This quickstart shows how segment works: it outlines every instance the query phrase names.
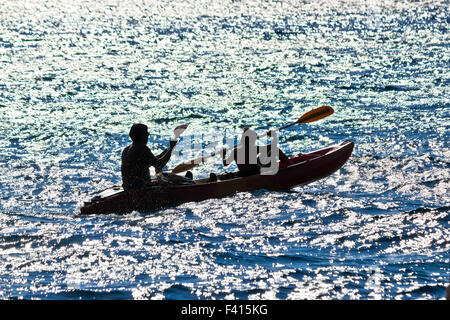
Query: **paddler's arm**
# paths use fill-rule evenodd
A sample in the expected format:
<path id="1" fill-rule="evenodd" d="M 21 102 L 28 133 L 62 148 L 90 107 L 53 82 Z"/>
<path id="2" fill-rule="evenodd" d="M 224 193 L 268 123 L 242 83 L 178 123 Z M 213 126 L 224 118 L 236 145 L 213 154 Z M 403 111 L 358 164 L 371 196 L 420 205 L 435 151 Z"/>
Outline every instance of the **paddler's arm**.
<path id="1" fill-rule="evenodd" d="M 161 171 L 163 167 L 167 164 L 170 159 L 172 152 L 176 145 L 177 141 L 178 140 L 170 140 L 170 146 L 157 156 L 156 157 L 157 162 L 156 165 L 154 165 L 157 171 Z"/>

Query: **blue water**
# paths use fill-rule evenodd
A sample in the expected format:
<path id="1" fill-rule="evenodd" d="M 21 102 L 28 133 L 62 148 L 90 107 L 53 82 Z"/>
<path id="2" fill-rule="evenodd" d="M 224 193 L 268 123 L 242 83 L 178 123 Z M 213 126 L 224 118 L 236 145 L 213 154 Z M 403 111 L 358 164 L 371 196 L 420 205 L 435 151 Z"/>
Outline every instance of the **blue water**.
<path id="1" fill-rule="evenodd" d="M 449 126 L 450 88 L 449 6 L 447 1 L 278 1 L 107 1 L 8 0 L 0 2 L 0 298 L 51 299 L 443 299 L 450 280 L 450 170 Z M 205 139 L 251 124 L 259 133 L 288 124 L 307 111 L 321 105 L 333 106 L 335 114 L 319 122 L 291 127 L 279 134 L 282 149 L 287 153 L 306 152 L 348 139 L 355 141 L 355 150 L 347 165 L 330 177 L 289 192 L 265 192 L 239 193 L 226 198 L 186 204 L 155 212 L 137 212 L 121 215 L 79 217 L 79 207 L 93 192 L 120 183 L 120 152 L 130 142 L 127 133 L 132 123 L 143 122 L 150 126 L 150 147 L 156 152 L 165 148 L 174 126 L 189 123 L 183 139 L 205 132 Z M 217 157 L 193 170 L 196 178 L 224 170 Z M 179 151 L 168 164 L 169 169 L 190 156 Z"/>

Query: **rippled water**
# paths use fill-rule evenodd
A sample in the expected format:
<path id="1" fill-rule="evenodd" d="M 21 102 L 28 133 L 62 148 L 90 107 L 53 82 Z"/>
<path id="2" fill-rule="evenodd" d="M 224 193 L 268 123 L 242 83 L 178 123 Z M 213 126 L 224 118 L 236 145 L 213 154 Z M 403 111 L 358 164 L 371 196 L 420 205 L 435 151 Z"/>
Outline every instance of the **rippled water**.
<path id="1" fill-rule="evenodd" d="M 441 299 L 450 280 L 449 111 L 449 7 L 447 1 L 220 1 L 29 1 L 0 1 L 0 187 L 0 298 L 77 299 L 187 299 L 218 299 Z M 327 119 L 283 131 L 279 141 L 286 153 L 304 152 L 350 138 L 356 143 L 354 154 L 346 165 L 331 177 L 287 193 L 254 192 L 184 205 L 158 212 L 86 217 L 78 216 L 80 205 L 94 192 L 120 182 L 120 152 L 129 142 L 127 132 L 134 121 L 148 123 L 152 135 L 149 143 L 154 151 L 165 148 L 173 127 L 184 122 L 190 125 L 184 136 L 201 133 L 222 132 L 250 124 L 260 132 L 287 124 L 310 109 L 325 104 L 333 106 L 335 114 Z M 194 170 L 197 177 L 222 168 L 217 159 Z M 179 153 L 169 164 L 169 168 L 188 157 Z"/>

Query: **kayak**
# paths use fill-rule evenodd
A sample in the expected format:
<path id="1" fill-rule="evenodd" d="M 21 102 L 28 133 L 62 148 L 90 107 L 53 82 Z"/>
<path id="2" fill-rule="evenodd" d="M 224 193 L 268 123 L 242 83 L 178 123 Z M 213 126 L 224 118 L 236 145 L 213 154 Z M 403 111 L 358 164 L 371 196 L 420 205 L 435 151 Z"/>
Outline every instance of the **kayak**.
<path id="1" fill-rule="evenodd" d="M 80 210 L 81 214 L 88 214 L 127 213 L 134 211 L 149 211 L 177 205 L 188 202 L 198 202 L 208 199 L 225 197 L 237 192 L 247 192 L 262 189 L 273 191 L 281 191 L 313 182 L 326 177 L 340 169 L 351 156 L 354 146 L 353 141 L 344 141 L 344 142 L 305 154 L 301 154 L 291 157 L 287 163 L 280 162 L 278 172 L 272 175 L 257 174 L 245 177 L 240 177 L 236 175 L 227 178 L 219 176 L 217 181 L 210 182 L 208 178 L 199 179 L 187 184 L 163 184 L 153 183 L 149 186 L 137 189 L 125 190 L 120 186 L 114 186 L 98 193 L 91 199 L 85 203 Z"/>

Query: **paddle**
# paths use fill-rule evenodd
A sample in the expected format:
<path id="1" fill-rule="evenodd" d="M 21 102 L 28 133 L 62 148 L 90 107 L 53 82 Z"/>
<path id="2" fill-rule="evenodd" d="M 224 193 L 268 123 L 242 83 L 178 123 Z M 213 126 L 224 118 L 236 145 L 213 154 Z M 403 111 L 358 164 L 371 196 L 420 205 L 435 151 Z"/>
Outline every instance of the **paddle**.
<path id="1" fill-rule="evenodd" d="M 186 124 L 182 125 L 180 125 L 175 128 L 174 127 L 173 134 L 174 132 L 174 137 L 170 139 L 173 141 L 178 140 L 178 139 L 183 132 L 187 129 L 188 125 Z"/>
<path id="2" fill-rule="evenodd" d="M 187 124 L 182 124 L 184 125 L 180 125 L 174 128 L 173 132 L 173 136 L 170 139 L 170 148 L 174 149 L 176 145 L 181 134 L 186 130 L 188 126 Z"/>
<path id="3" fill-rule="evenodd" d="M 312 110 L 308 112 L 303 115 L 296 121 L 278 129 L 280 131 L 287 128 L 297 124 L 306 123 L 317 121 L 330 115 L 334 113 L 334 109 L 329 106 L 322 106 Z M 172 169 L 172 173 L 180 173 L 185 171 L 190 170 L 206 160 L 207 159 L 213 157 L 222 151 L 220 150 L 212 154 L 204 157 L 199 157 L 195 159 L 188 161 L 183 162 Z M 270 131 L 258 136 L 258 138 L 264 137 L 264 136 L 269 134 Z M 233 149 L 237 147 L 237 145 L 233 147 L 225 150 Z"/>

